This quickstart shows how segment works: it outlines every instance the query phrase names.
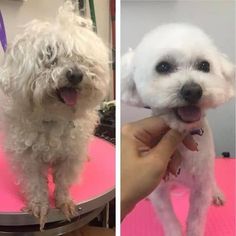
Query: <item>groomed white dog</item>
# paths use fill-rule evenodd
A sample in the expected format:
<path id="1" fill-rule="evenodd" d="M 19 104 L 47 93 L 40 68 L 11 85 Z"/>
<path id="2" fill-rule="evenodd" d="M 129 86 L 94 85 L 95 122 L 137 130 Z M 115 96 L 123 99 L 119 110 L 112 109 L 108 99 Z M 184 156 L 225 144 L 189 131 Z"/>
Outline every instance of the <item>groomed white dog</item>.
<path id="1" fill-rule="evenodd" d="M 67 218 L 73 217 L 76 213 L 76 207 L 69 195 L 69 188 L 77 176 L 86 158 L 87 144 L 98 121 L 97 108 L 107 94 L 109 83 L 108 51 L 101 39 L 94 33 L 91 20 L 85 19 L 74 13 L 74 5 L 67 1 L 64 6 L 59 9 L 59 13 L 54 23 L 43 22 L 35 20 L 26 25 L 23 32 L 17 36 L 6 52 L 5 59 L 0 71 L 1 87 L 8 100 L 5 110 L 6 140 L 6 148 L 12 158 L 13 165 L 18 170 L 21 186 L 26 198 L 28 211 L 40 219 L 41 229 L 43 228 L 49 208 L 47 178 L 47 171 L 50 166 L 55 184 L 55 206 L 60 208 Z"/>
<path id="2" fill-rule="evenodd" d="M 201 129 L 205 132 L 202 136 L 196 135 L 193 137 L 198 144 L 198 152 L 193 152 L 187 149 L 184 145 L 180 145 L 178 149 L 183 159 L 181 166 L 181 171 L 177 177 L 173 176 L 166 182 L 163 181 L 150 196 L 153 205 L 156 210 L 163 225 L 164 231 L 166 236 L 178 236 L 182 235 L 182 228 L 175 215 L 172 206 L 170 198 L 170 191 L 173 184 L 180 183 L 190 188 L 190 206 L 187 221 L 187 236 L 203 236 L 206 211 L 211 202 L 217 205 L 222 205 L 224 202 L 224 196 L 217 187 L 214 176 L 214 160 L 215 156 L 214 145 L 212 135 L 205 116 L 205 111 L 210 108 L 214 108 L 224 103 L 234 96 L 234 75 L 235 70 L 234 65 L 230 63 L 226 57 L 217 50 L 213 43 L 203 31 L 194 26 L 186 24 L 167 24 L 159 27 L 146 35 L 134 51 L 129 51 L 122 59 L 121 71 L 122 80 L 121 89 L 123 101 L 131 105 L 144 107 L 147 106 L 151 108 L 153 114 L 162 117 L 171 128 L 186 132 L 190 132 L 196 129 Z"/>

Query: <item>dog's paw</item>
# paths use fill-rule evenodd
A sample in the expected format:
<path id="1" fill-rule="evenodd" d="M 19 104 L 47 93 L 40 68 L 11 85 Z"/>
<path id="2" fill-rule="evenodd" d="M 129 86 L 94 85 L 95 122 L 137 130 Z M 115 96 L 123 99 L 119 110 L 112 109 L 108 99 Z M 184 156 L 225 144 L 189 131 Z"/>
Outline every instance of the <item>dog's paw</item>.
<path id="1" fill-rule="evenodd" d="M 69 221 L 74 217 L 78 216 L 78 211 L 75 204 L 74 203 L 71 199 L 69 199 L 63 202 L 56 202 L 56 207 L 60 209 L 65 216 L 68 221 Z"/>
<path id="2" fill-rule="evenodd" d="M 178 224 L 174 225 L 171 225 L 170 228 L 167 229 L 167 228 L 163 231 L 165 231 L 165 236 L 182 236 L 183 234 L 181 226 Z"/>
<path id="3" fill-rule="evenodd" d="M 213 194 L 212 199 L 212 204 L 216 206 L 223 206 L 225 202 L 225 198 L 223 193 L 219 191 L 217 191 L 217 192 Z"/>
<path id="4" fill-rule="evenodd" d="M 47 203 L 36 202 L 32 202 L 26 207 L 21 210 L 23 211 L 31 214 L 39 220 L 40 227 L 40 231 L 42 231 L 46 222 L 48 213 L 49 211 L 49 204 Z"/>

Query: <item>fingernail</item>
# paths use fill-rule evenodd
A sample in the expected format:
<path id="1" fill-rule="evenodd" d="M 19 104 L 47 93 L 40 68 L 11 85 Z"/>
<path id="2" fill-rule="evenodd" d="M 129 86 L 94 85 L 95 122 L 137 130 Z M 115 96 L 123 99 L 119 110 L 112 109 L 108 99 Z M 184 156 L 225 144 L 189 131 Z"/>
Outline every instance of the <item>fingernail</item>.
<path id="1" fill-rule="evenodd" d="M 198 152 L 199 151 L 198 144 L 196 146 L 196 151 Z"/>
<path id="2" fill-rule="evenodd" d="M 181 168 L 179 167 L 176 173 L 177 177 L 179 174 L 180 176 Z"/>
<path id="3" fill-rule="evenodd" d="M 167 174 L 163 177 L 164 182 L 167 182 L 169 179 L 169 173 L 165 173 Z"/>

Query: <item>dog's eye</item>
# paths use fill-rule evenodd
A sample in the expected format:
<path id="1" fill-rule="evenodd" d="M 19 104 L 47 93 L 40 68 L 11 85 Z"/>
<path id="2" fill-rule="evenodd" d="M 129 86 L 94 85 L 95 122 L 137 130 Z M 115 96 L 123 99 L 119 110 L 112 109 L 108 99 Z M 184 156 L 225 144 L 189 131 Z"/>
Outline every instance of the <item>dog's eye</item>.
<path id="1" fill-rule="evenodd" d="M 51 65 L 53 65 L 53 66 L 57 64 L 58 60 L 59 59 L 55 58 L 51 61 Z"/>
<path id="2" fill-rule="evenodd" d="M 157 72 L 161 74 L 166 74 L 171 73 L 174 69 L 173 65 L 166 61 L 163 61 L 159 63 L 158 64 L 155 69 L 156 69 Z"/>
<path id="3" fill-rule="evenodd" d="M 47 58 L 50 60 L 53 55 L 53 51 L 51 47 L 52 46 L 47 46 L 46 51 Z"/>
<path id="4" fill-rule="evenodd" d="M 52 65 L 56 65 L 57 63 L 57 57 L 55 57 L 53 50 L 51 46 L 48 46 L 46 49 L 47 53 L 46 56 L 47 54 L 47 59 L 50 64 Z"/>
<path id="5" fill-rule="evenodd" d="M 206 73 L 210 72 L 210 65 L 208 61 L 202 61 L 197 64 L 197 69 L 201 71 Z"/>

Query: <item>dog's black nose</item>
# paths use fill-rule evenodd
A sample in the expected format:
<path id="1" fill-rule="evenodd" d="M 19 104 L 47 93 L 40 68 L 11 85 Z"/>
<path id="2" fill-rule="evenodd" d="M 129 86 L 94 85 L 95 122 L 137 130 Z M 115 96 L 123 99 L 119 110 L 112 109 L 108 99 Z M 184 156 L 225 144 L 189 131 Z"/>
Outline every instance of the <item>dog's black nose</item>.
<path id="1" fill-rule="evenodd" d="M 200 85 L 196 83 L 192 82 L 190 83 L 186 83 L 182 88 L 180 91 L 180 93 L 183 99 L 188 102 L 192 104 L 193 104 L 197 103 L 202 96 L 202 89 Z"/>
<path id="2" fill-rule="evenodd" d="M 82 81 L 83 77 L 83 73 L 79 70 L 75 69 L 77 70 L 68 70 L 66 73 L 66 77 L 68 80 L 72 85 L 76 85 Z"/>

